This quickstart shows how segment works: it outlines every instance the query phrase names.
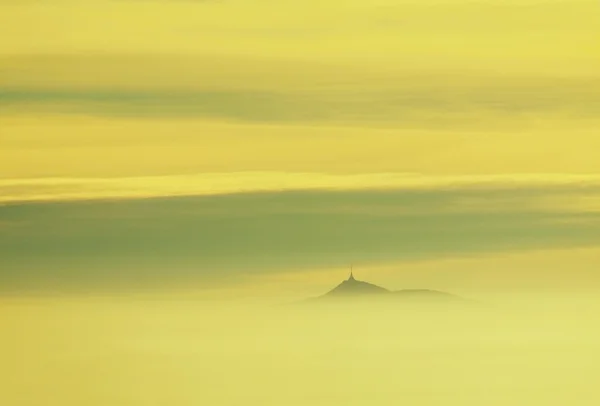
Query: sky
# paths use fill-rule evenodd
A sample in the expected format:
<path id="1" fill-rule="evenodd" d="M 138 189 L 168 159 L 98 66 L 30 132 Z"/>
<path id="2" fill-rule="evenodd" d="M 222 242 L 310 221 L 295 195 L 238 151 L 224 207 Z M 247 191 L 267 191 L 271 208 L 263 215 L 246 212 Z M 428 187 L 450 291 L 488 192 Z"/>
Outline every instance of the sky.
<path id="1" fill-rule="evenodd" d="M 391 288 L 433 288 L 462 293 L 501 290 L 583 290 L 600 288 L 600 160 L 600 26 L 598 1 L 452 0 L 425 1 L 287 0 L 120 0 L 0 0 L 0 294 L 191 289 L 222 294 L 301 296 L 325 291 L 347 276 L 348 266 L 355 263 L 356 276 Z"/>

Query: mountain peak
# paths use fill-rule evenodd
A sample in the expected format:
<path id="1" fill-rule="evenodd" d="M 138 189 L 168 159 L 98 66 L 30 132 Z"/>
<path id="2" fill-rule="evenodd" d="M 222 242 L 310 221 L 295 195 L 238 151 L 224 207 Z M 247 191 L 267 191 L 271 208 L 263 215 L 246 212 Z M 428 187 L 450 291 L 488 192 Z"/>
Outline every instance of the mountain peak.
<path id="1" fill-rule="evenodd" d="M 351 271 L 349 278 L 340 283 L 340 284 L 326 294 L 325 296 L 352 295 L 369 294 L 386 293 L 390 293 L 387 289 L 373 284 L 355 279 Z"/>

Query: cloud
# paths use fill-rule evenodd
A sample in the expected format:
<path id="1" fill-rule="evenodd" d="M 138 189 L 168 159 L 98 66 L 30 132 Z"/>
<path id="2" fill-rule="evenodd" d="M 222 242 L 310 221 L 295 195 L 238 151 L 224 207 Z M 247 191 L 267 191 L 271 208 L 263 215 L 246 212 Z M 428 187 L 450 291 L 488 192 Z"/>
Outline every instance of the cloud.
<path id="1" fill-rule="evenodd" d="M 516 174 L 494 175 L 433 176 L 406 173 L 329 174 L 325 173 L 255 172 L 226 172 L 183 175 L 109 178 L 42 178 L 0 179 L 0 203 L 6 204 L 33 201 L 56 201 L 141 198 L 202 195 L 220 195 L 240 193 L 314 190 L 437 190 L 501 191 L 506 190 L 521 194 L 544 194 L 560 192 L 570 194 L 590 191 L 596 192 L 600 186 L 600 175 L 556 174 Z"/>
<path id="2" fill-rule="evenodd" d="M 207 118 L 254 122 L 339 123 L 376 123 L 392 125 L 416 126 L 424 128 L 489 127 L 492 120 L 500 121 L 494 126 L 522 125 L 532 121 L 535 117 L 555 115 L 577 119 L 595 119 L 600 113 L 600 92 L 595 80 L 564 85 L 547 83 L 543 86 L 513 85 L 504 89 L 486 82 L 477 86 L 471 83 L 450 87 L 425 85 L 403 87 L 387 91 L 362 89 L 357 91 L 345 90 L 315 90 L 304 93 L 280 91 L 212 90 L 183 91 L 179 90 L 67 90 L 3 89 L 0 93 L 0 101 L 4 106 L 4 113 L 40 113 L 92 115 L 114 117 L 142 117 L 146 118 L 179 117 Z"/>
<path id="3" fill-rule="evenodd" d="M 596 75 L 561 75 L 499 74 L 468 69 L 456 71 L 428 68 L 419 69 L 370 67 L 348 62 L 321 62 L 260 56 L 148 54 L 115 54 L 102 54 L 7 56 L 0 58 L 0 102 L 3 114 L 47 113 L 110 117 L 161 118 L 198 118 L 250 122 L 372 124 L 442 129 L 475 128 L 491 131 L 496 128 L 521 126 L 534 123 L 540 119 L 570 118 L 576 120 L 595 120 L 600 113 L 600 82 Z"/>
<path id="4" fill-rule="evenodd" d="M 441 187 L 423 187 L 386 190 L 304 190 L 143 199 L 101 200 L 62 202 L 32 202 L 0 206 L 0 223 L 20 225 L 16 227 L 0 227 L 1 284 L 4 290 L 132 289 L 166 286 L 212 286 L 240 283 L 237 279 L 292 270 L 336 266 L 350 262 L 379 263 L 426 260 L 538 249 L 595 246 L 600 239 L 600 213 L 598 208 L 583 210 L 545 204 L 556 196 L 573 200 L 581 196 L 599 196 L 598 188 L 582 189 L 576 182 L 567 187 L 559 182 L 553 188 L 504 187 L 472 188 L 463 186 Z"/>

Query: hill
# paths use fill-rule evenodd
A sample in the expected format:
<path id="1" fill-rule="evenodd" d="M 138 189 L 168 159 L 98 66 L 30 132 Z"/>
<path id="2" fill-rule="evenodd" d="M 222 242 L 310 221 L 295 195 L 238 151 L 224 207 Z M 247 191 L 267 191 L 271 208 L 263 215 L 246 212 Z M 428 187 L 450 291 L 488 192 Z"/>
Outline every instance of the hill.
<path id="1" fill-rule="evenodd" d="M 377 285 L 355 279 L 351 271 L 349 278 L 343 281 L 324 295 L 314 298 L 320 301 L 346 299 L 344 300 L 363 299 L 383 299 L 398 300 L 402 299 L 411 300 L 433 300 L 437 301 L 444 300 L 456 300 L 461 298 L 446 292 L 426 289 L 408 289 L 392 291 Z"/>

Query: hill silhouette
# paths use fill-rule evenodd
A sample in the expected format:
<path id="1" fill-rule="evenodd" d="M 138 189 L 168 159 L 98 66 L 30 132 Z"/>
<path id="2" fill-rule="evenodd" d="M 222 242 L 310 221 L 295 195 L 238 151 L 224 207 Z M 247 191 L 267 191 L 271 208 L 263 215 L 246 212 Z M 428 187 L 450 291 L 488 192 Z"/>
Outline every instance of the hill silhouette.
<path id="1" fill-rule="evenodd" d="M 393 300 L 404 299 L 417 300 L 415 299 L 432 300 L 443 300 L 462 299 L 450 293 L 435 290 L 423 289 L 407 289 L 392 291 L 377 285 L 367 282 L 355 279 L 352 270 L 348 278 L 325 294 L 312 299 L 319 299 L 319 301 L 328 300 L 344 299 L 348 300 L 357 299 L 389 299 Z"/>
<path id="2" fill-rule="evenodd" d="M 326 294 L 326 296 L 346 296 L 372 294 L 381 294 L 390 293 L 390 291 L 384 288 L 367 282 L 361 281 L 356 280 L 351 273 L 349 278 L 341 283 L 333 289 Z"/>

